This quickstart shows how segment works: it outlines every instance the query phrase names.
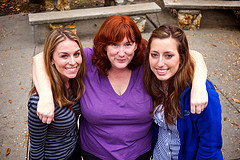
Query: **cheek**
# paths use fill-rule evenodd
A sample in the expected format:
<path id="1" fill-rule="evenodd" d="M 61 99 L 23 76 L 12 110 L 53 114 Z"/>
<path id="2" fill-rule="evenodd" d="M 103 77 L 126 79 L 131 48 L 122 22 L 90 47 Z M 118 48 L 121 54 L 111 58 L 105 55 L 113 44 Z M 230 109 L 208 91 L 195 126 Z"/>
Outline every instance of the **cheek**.
<path id="1" fill-rule="evenodd" d="M 105 47 L 105 51 L 106 51 L 108 57 L 112 55 L 116 52 L 114 48 L 110 46 L 106 46 L 108 47 Z"/>
<path id="2" fill-rule="evenodd" d="M 111 55 L 108 51 L 107 54 L 106 54 L 108 59 L 110 60 L 111 59 Z"/>
<path id="3" fill-rule="evenodd" d="M 134 56 L 134 53 L 131 54 L 127 56 L 131 57 L 129 58 L 132 60 Z"/>
<path id="4" fill-rule="evenodd" d="M 171 65 L 173 69 L 174 74 L 178 71 L 180 63 L 178 62 L 180 61 L 176 61 L 173 63 L 171 63 Z"/>
<path id="5" fill-rule="evenodd" d="M 51 61 L 52 66 L 54 63 L 55 65 L 55 62 L 53 58 Z"/>
<path id="6" fill-rule="evenodd" d="M 54 61 L 54 64 L 55 66 L 58 70 L 64 68 L 66 66 L 67 62 L 64 60 L 60 60 L 58 59 Z"/>
<path id="7" fill-rule="evenodd" d="M 150 56 L 149 59 L 149 64 L 151 69 L 155 64 L 154 58 L 153 60 Z"/>
<path id="8" fill-rule="evenodd" d="M 128 50 L 127 51 L 126 53 L 130 56 L 134 56 L 135 49 L 133 48 L 132 48 Z"/>
<path id="9" fill-rule="evenodd" d="M 82 64 L 82 57 L 80 57 L 75 61 L 79 64 Z"/>
<path id="10" fill-rule="evenodd" d="M 155 65 L 153 63 L 149 63 L 149 66 L 152 72 L 155 72 L 154 67 L 155 69 Z"/>

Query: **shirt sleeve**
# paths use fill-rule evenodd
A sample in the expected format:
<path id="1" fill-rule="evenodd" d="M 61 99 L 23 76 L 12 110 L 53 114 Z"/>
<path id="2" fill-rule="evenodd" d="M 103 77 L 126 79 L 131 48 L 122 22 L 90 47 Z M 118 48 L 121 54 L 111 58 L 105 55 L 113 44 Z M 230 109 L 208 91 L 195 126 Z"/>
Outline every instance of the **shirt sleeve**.
<path id="1" fill-rule="evenodd" d="M 90 48 L 86 47 L 88 48 L 83 48 L 85 58 L 87 61 L 91 60 L 91 58 L 94 52 L 93 49 L 94 48 Z"/>
<path id="2" fill-rule="evenodd" d="M 30 158 L 35 160 L 36 159 L 40 160 L 44 159 L 44 150 L 45 142 L 47 134 L 47 130 L 48 126 L 46 123 L 42 123 L 42 122 L 39 118 L 36 113 L 37 109 L 37 105 L 39 98 L 38 96 L 31 96 L 28 103 L 28 125 L 30 141 Z"/>
<path id="3" fill-rule="evenodd" d="M 208 105 L 197 119 L 197 124 L 199 140 L 199 148 L 196 157 L 197 160 L 200 159 L 216 159 L 221 160 L 222 158 L 223 160 L 221 151 L 222 143 L 222 138 L 221 131 L 222 127 L 221 120 L 221 106 L 220 102 L 219 97 L 215 89 L 208 89 L 208 94 L 209 100 Z"/>

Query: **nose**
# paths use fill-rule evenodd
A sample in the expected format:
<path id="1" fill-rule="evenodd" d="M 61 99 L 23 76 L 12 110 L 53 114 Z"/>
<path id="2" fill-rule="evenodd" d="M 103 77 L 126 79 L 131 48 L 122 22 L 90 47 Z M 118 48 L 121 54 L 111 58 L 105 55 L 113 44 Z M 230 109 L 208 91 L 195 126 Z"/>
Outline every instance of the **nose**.
<path id="1" fill-rule="evenodd" d="M 164 60 L 162 56 L 159 56 L 158 63 L 157 61 L 157 66 L 160 67 L 164 66 Z"/>
<path id="2" fill-rule="evenodd" d="M 125 51 L 124 46 L 119 46 L 119 53 L 118 51 L 119 56 L 124 56 L 125 55 Z"/>
<path id="3" fill-rule="evenodd" d="M 74 57 L 72 56 L 70 56 L 69 60 L 69 64 L 74 65 L 76 62 Z"/>

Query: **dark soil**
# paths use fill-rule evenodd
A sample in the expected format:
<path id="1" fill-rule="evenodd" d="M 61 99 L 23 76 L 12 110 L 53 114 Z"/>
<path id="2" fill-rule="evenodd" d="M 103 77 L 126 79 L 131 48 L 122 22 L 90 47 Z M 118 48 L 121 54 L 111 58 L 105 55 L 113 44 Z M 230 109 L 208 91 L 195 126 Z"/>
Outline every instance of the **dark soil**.
<path id="1" fill-rule="evenodd" d="M 46 10 L 45 8 L 44 1 L 45 0 L 0 0 L 0 16 L 17 14 L 22 13 L 31 13 L 42 12 Z M 71 7 L 72 9 L 81 8 L 86 8 L 95 7 L 104 6 L 104 0 L 70 0 Z M 53 0 L 53 3 L 56 4 L 57 2 L 57 0 Z"/>
<path id="2" fill-rule="evenodd" d="M 42 12 L 46 11 L 45 6 L 44 4 L 45 0 L 0 0 L 0 16 L 17 14 L 22 13 L 31 13 Z M 108 2 L 108 5 L 114 5 L 114 0 L 69 0 L 71 5 L 71 9 L 87 8 L 98 7 L 102 7 L 106 5 Z M 162 1 L 160 0 L 134 0 L 134 3 L 148 2 L 152 1 L 157 2 Z M 52 0 L 55 5 L 57 4 L 57 0 Z"/>
<path id="3" fill-rule="evenodd" d="M 0 3 L 0 16 L 9 15 L 17 14 L 19 13 L 23 13 L 34 12 L 32 13 L 44 11 L 46 9 L 40 4 L 34 4 L 30 2 L 28 1 L 30 0 L 1 0 Z"/>

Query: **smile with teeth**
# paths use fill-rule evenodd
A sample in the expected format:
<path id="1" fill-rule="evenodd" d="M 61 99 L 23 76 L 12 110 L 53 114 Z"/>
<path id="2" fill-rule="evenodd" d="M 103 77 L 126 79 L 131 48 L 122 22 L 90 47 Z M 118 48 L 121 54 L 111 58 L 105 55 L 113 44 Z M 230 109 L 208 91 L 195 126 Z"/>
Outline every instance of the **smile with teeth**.
<path id="1" fill-rule="evenodd" d="M 167 73 L 168 69 L 157 69 L 158 74 L 163 74 Z"/>
<path id="2" fill-rule="evenodd" d="M 70 71 L 74 71 L 78 68 L 76 67 L 72 68 L 65 68 L 66 70 Z"/>

